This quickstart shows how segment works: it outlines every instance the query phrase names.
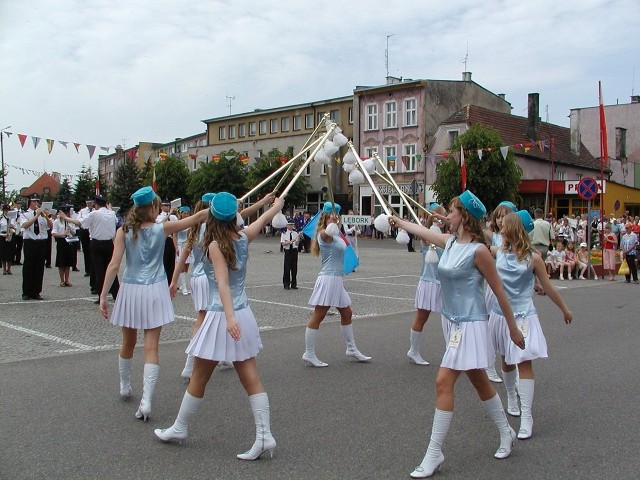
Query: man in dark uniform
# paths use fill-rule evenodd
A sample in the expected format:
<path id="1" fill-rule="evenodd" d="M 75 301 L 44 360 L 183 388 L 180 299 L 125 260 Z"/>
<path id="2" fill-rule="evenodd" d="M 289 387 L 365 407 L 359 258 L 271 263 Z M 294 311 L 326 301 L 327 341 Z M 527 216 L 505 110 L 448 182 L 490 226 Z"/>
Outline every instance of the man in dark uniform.
<path id="1" fill-rule="evenodd" d="M 22 265 L 21 260 L 22 251 L 23 245 L 23 237 L 21 229 L 18 229 L 14 237 L 15 239 L 15 256 L 13 261 L 13 265 Z M 17 211 L 17 220 L 25 212 L 22 208 L 22 203 L 19 199 L 14 203 L 14 207 Z"/>
<path id="2" fill-rule="evenodd" d="M 165 271 L 168 283 L 170 283 L 175 269 L 177 245 L 177 235 L 171 235 L 166 237 L 163 261 Z M 161 205 L 161 211 L 156 219 L 156 223 L 162 223 L 166 221 L 177 221 L 178 219 L 176 215 L 170 214 L 171 204 L 166 198 Z"/>
<path id="3" fill-rule="evenodd" d="M 47 229 L 52 227 L 52 223 L 46 214 L 39 206 L 40 198 L 34 194 L 29 198 L 29 208 L 17 218 L 23 234 L 24 262 L 22 272 L 23 276 L 22 289 L 22 299 L 27 300 L 31 299 L 38 300 L 44 300 L 41 296 L 46 258 L 46 251 Z"/>
<path id="4" fill-rule="evenodd" d="M 85 228 L 79 227 L 78 234 L 82 248 L 84 261 L 85 277 L 90 277 L 90 286 L 92 294 L 98 294 L 97 285 L 95 277 L 92 273 L 92 265 L 89 230 Z M 86 207 L 82 208 L 78 213 L 77 220 L 81 221 L 89 215 L 94 209 L 94 199 L 89 197 L 86 200 Z"/>
<path id="5" fill-rule="evenodd" d="M 284 263 L 283 284 L 285 290 L 297 289 L 297 276 L 298 250 L 299 234 L 294 229 L 294 220 L 290 219 L 288 222 L 286 231 L 281 234 L 281 246 L 284 252 Z"/>

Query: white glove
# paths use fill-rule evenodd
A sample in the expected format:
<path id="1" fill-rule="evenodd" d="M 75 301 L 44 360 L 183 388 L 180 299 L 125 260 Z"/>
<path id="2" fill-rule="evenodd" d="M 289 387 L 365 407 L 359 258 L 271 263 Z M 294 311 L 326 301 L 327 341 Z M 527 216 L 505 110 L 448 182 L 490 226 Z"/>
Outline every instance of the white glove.
<path id="1" fill-rule="evenodd" d="M 330 236 L 334 236 L 339 235 L 340 231 L 336 223 L 331 223 L 325 228 L 325 233 Z"/>

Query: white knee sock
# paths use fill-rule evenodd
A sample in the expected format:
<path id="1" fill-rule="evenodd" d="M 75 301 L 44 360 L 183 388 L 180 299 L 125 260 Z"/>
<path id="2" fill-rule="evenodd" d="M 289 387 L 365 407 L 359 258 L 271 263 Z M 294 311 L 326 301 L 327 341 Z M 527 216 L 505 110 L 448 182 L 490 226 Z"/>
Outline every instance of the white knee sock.
<path id="1" fill-rule="evenodd" d="M 534 396 L 535 382 L 533 379 L 525 379 L 521 378 L 519 382 L 519 392 L 521 403 L 521 422 L 520 429 L 518 433 L 518 438 L 529 438 L 532 434 L 533 419 L 532 416 L 532 405 Z"/>

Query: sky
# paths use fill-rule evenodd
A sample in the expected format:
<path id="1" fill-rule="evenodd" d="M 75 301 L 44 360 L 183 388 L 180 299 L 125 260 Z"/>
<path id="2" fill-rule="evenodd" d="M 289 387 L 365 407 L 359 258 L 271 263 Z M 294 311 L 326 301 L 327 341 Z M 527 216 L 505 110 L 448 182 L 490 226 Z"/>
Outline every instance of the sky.
<path id="1" fill-rule="evenodd" d="M 465 65 L 475 82 L 494 93 L 504 93 L 514 115 L 527 116 L 527 93 L 539 92 L 542 120 L 568 127 L 570 109 L 598 105 L 598 81 L 602 81 L 605 104 L 629 103 L 632 93 L 640 95 L 640 0 L 538 0 L 534 2 L 499 0 L 461 0 L 445 2 L 433 0 L 353 0 L 338 4 L 297 0 L 0 0 L 0 129 L 10 125 L 3 137 L 7 192 L 32 184 L 43 171 L 76 176 L 84 165 L 96 171 L 101 147 L 131 147 L 143 141 L 165 143 L 205 131 L 204 119 L 351 95 L 356 86 L 384 85 L 387 72 L 392 76 L 415 79 L 461 80 Z M 17 134 L 29 136 L 22 148 Z M 86 145 L 97 146 L 91 159 Z M 50 154 L 45 139 L 55 140 Z M 36 149 L 31 137 L 42 138 Z M 66 149 L 59 141 L 70 142 Z M 72 143 L 80 143 L 78 153 Z"/>

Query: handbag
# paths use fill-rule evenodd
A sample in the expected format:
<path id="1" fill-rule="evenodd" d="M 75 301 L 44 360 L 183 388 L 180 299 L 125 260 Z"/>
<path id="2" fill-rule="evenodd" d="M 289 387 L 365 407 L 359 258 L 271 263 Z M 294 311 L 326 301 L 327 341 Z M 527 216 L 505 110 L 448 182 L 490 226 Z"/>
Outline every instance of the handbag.
<path id="1" fill-rule="evenodd" d="M 627 260 L 623 260 L 620 266 L 618 273 L 618 275 L 629 275 L 630 273 L 629 267 L 626 261 Z"/>

